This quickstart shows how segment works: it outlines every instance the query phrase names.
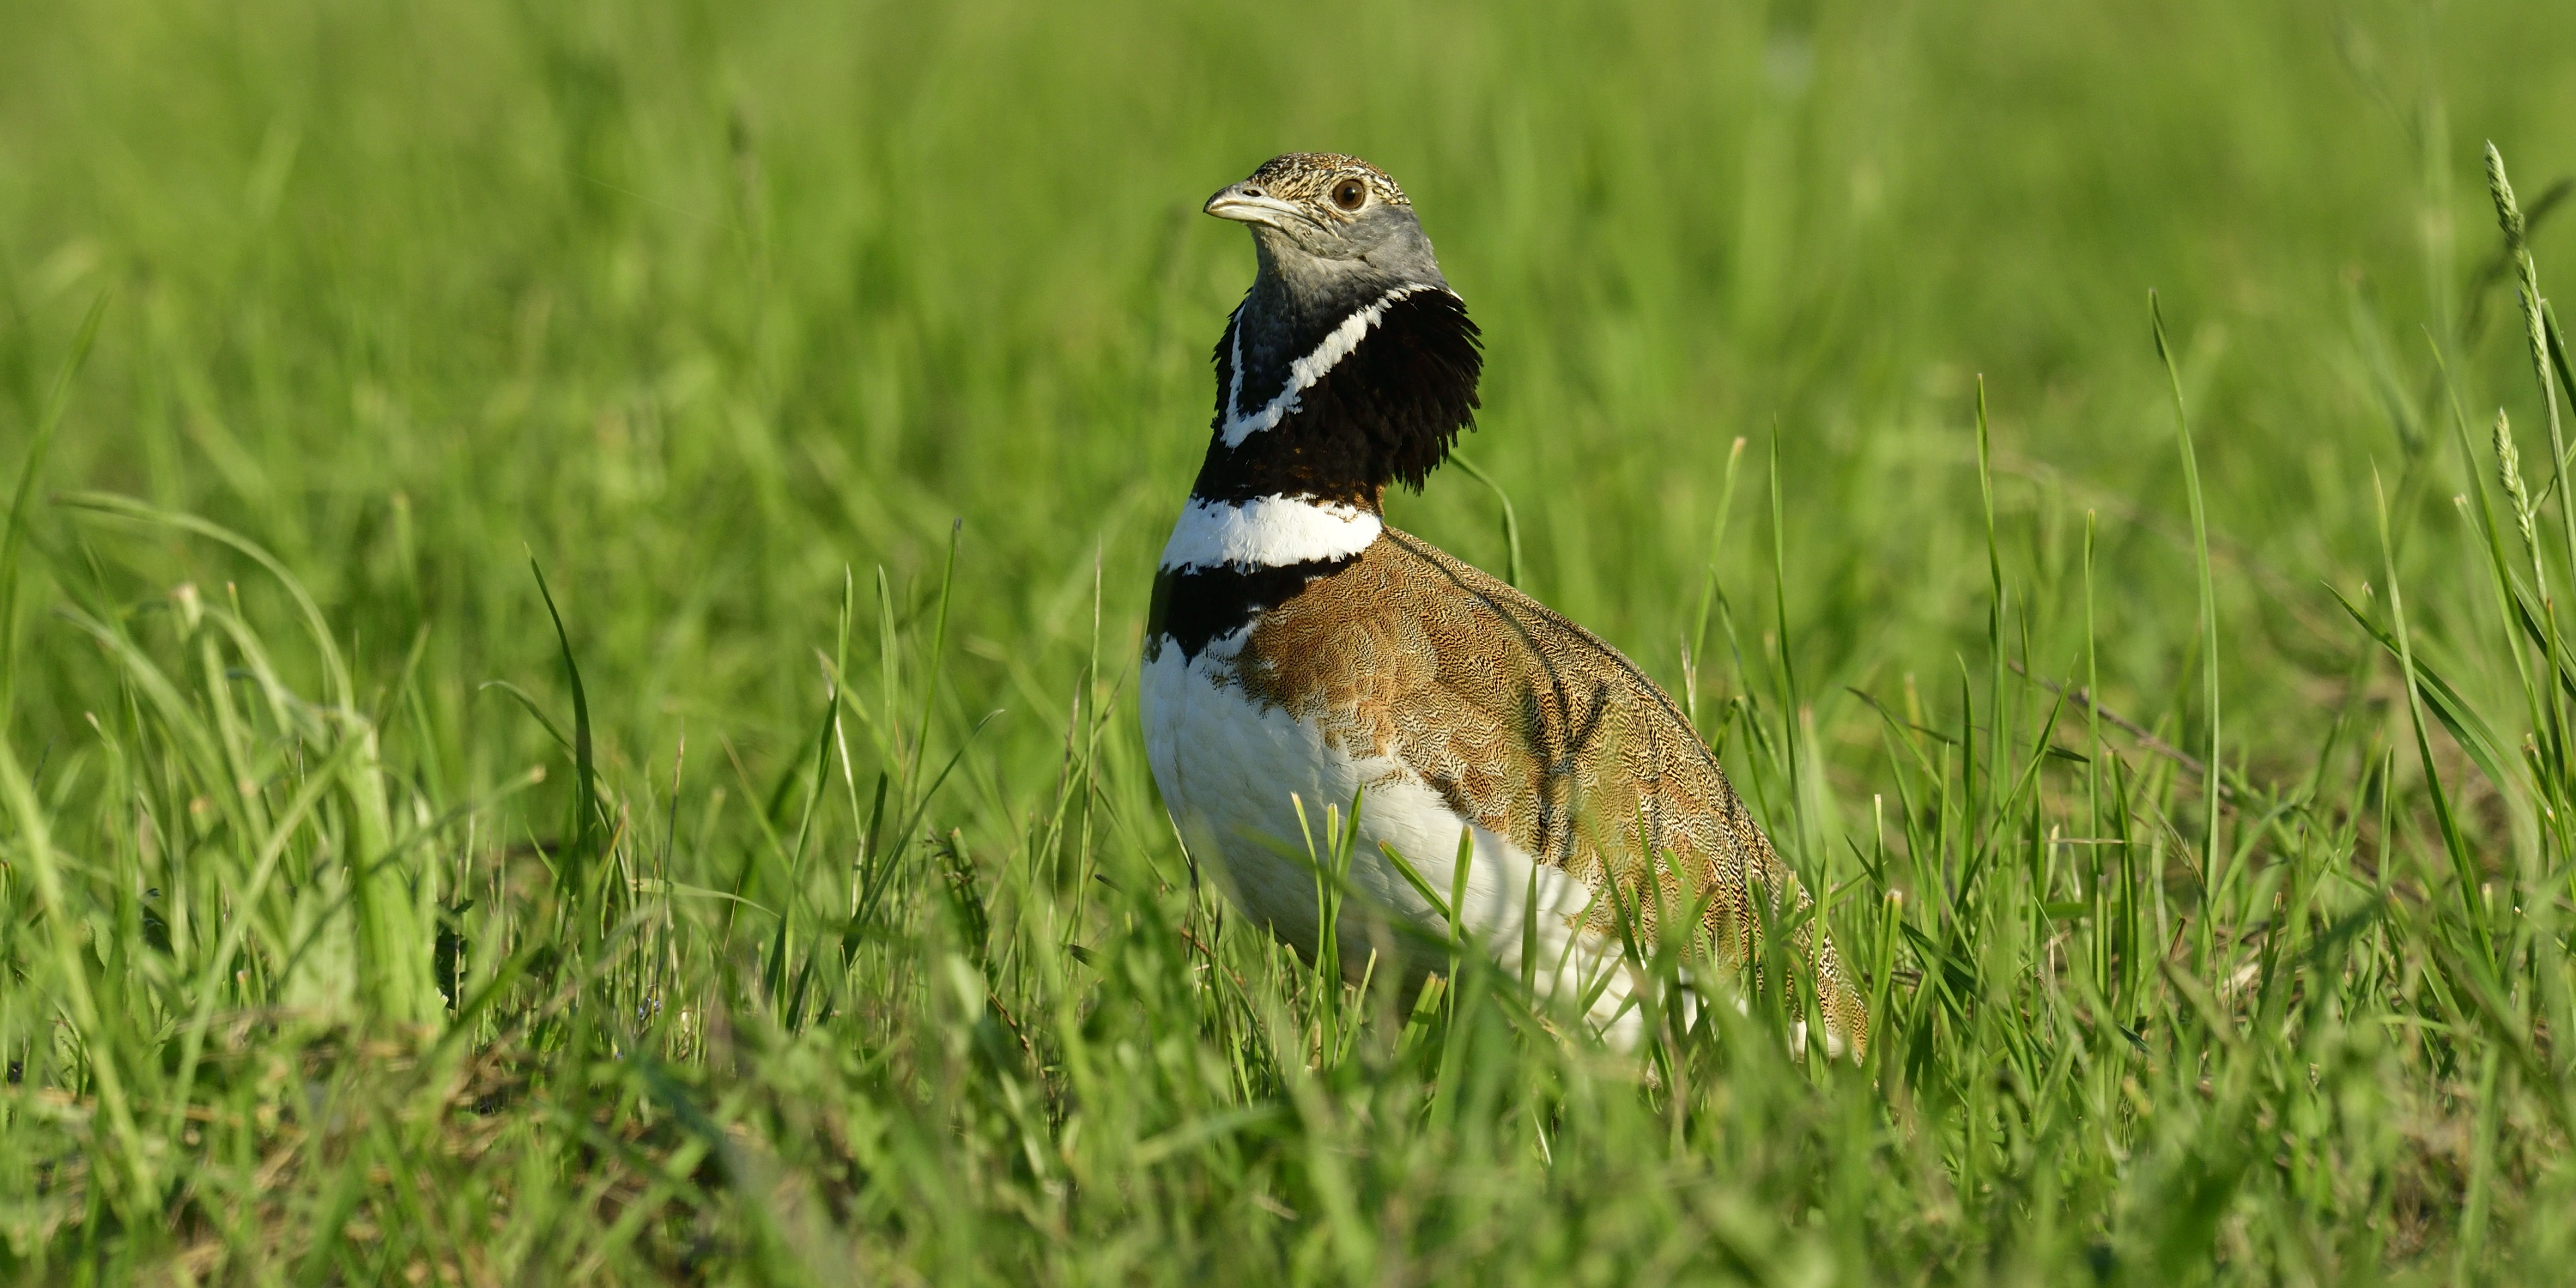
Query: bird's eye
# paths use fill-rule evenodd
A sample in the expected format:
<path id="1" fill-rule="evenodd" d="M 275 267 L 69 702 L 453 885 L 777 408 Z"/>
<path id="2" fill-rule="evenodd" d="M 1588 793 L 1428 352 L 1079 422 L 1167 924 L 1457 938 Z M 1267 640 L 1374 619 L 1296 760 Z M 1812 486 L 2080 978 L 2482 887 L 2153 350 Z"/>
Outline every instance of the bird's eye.
<path id="1" fill-rule="evenodd" d="M 1343 178 L 1332 189 L 1331 197 L 1335 205 L 1345 211 L 1357 211 L 1365 203 L 1368 193 L 1367 185 L 1359 178 Z"/>

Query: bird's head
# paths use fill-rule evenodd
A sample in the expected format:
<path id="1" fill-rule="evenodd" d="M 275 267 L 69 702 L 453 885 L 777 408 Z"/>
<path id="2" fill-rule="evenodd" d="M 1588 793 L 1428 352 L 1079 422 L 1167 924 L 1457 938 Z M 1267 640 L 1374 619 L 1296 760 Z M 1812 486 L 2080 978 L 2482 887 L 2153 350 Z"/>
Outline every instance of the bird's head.
<path id="1" fill-rule="evenodd" d="M 1355 289 L 1408 285 L 1446 288 L 1433 249 L 1401 187 L 1389 175 L 1359 158 L 1329 153 L 1289 153 L 1266 162 L 1245 179 L 1219 190 L 1203 207 L 1208 214 L 1248 225 L 1260 252 L 1262 275 L 1297 296 L 1337 296 Z"/>
<path id="2" fill-rule="evenodd" d="M 1258 250 L 1259 272 L 1218 345 L 1216 439 L 1196 490 L 1203 498 L 1228 500 L 1274 494 L 1347 501 L 1374 509 L 1389 482 L 1419 488 L 1462 430 L 1472 428 L 1481 363 L 1476 328 L 1449 284 L 1402 188 L 1383 171 L 1354 157 L 1328 153 L 1292 153 L 1275 158 L 1208 199 L 1206 213 L 1249 225 Z"/>

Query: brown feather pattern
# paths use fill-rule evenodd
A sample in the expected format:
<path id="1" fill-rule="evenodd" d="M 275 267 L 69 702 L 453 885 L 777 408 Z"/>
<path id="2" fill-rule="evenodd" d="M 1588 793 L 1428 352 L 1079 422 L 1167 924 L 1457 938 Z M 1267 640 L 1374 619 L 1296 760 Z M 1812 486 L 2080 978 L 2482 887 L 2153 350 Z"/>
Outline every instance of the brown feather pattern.
<path id="1" fill-rule="evenodd" d="M 1348 755 L 1393 755 L 1422 776 L 1460 816 L 1502 835 L 1535 859 L 1581 880 L 1596 896 L 1580 928 L 1589 935 L 1615 935 L 1622 906 L 1651 943 L 1664 916 L 1702 909 L 1696 934 L 1720 962 L 1740 966 L 1754 960 L 1759 924 L 1808 910 L 1810 899 L 1755 823 L 1716 761 L 1666 694 L 1613 647 L 1506 584 L 1391 527 L 1358 557 L 1262 614 L 1228 677 L 1248 695 L 1316 726 Z M 1865 1009 L 1820 919 L 1810 918 L 1791 936 L 1790 951 L 1813 973 L 1825 1022 L 1857 1058 L 1866 1034 Z"/>

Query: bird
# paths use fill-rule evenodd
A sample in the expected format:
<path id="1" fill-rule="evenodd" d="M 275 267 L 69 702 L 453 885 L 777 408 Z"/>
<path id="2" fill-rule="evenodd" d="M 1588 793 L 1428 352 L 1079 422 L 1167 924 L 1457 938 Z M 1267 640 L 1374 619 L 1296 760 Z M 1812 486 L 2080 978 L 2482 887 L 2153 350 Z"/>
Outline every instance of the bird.
<path id="1" fill-rule="evenodd" d="M 1863 1055 L 1866 1011 L 1819 915 L 1685 715 L 1639 667 L 1602 639 L 1509 585 L 1384 521 L 1387 488 L 1421 490 L 1481 409 L 1482 335 L 1444 275 L 1408 196 L 1385 170 L 1343 153 L 1291 153 L 1273 158 L 1205 202 L 1204 213 L 1249 227 L 1258 270 L 1215 346 L 1216 405 L 1207 452 L 1155 570 L 1142 649 L 1138 712 L 1153 778 L 1192 863 L 1209 869 L 1240 913 L 1314 960 L 1329 905 L 1345 981 L 1401 970 L 1410 982 L 1453 967 L 1454 943 L 1472 939 L 1552 1005 L 1575 1009 L 1608 1042 L 1634 1047 L 1648 1022 L 1634 945 L 1654 945 L 1665 921 L 1696 940 L 1699 960 L 1759 970 L 1763 924 L 1791 926 L 1774 958 L 1811 975 L 1828 1055 Z M 1354 833 L 1343 873 L 1319 873 L 1325 807 Z M 1714 994 L 1705 981 L 1691 984 L 1692 1006 Z"/>

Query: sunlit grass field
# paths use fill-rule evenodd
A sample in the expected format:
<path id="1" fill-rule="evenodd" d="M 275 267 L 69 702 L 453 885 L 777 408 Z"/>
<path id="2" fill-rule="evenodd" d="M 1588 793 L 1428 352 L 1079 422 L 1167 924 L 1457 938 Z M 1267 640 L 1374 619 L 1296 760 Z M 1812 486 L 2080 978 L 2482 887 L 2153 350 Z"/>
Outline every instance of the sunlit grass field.
<path id="1" fill-rule="evenodd" d="M 2561 1283 L 2576 1280 L 2576 604 L 2576 529 L 2558 466 L 2576 435 L 2545 293 L 2576 275 L 2576 6 L 2359 2 L 1274 5 L 313 3 L 0 3 L 0 713 L 0 1269 L 26 1283 Z M 1792 1050 L 1800 990 L 1766 970 L 1739 1013 L 1654 990 L 1646 1049 L 1608 1051 L 1477 961 L 1418 995 L 1343 987 L 1236 917 L 1175 841 L 1134 731 L 1134 670 L 1151 567 L 1207 441 L 1211 346 L 1253 269 L 1243 231 L 1196 214 L 1207 193 L 1292 148 L 1357 152 L 1401 179 L 1487 339 L 1486 408 L 1453 467 L 1389 515 L 1604 634 L 1684 700 L 1864 976 L 1873 1040 L 1858 1067 Z M 2526 238 L 2503 232 L 2485 142 L 2508 166 Z M 1639 943 L 1638 966 L 1669 983 L 1681 946 Z"/>

